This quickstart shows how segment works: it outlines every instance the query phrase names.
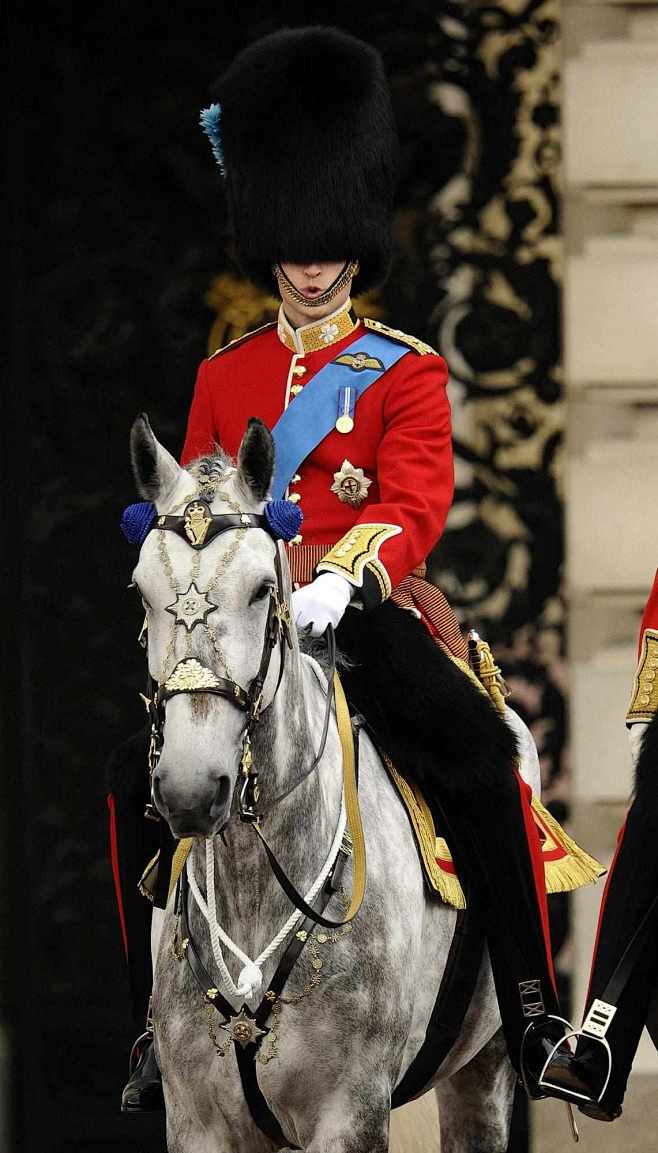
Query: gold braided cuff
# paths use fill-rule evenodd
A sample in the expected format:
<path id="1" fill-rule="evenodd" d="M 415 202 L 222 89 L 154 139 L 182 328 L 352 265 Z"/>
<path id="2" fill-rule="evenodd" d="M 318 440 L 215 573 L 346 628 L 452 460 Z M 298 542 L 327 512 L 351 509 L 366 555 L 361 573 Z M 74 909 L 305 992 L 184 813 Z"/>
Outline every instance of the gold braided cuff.
<path id="1" fill-rule="evenodd" d="M 658 710 L 658 629 L 646 628 L 643 634 L 641 651 L 638 665 L 634 680 L 631 700 L 626 718 L 626 724 L 651 721 Z"/>
<path id="2" fill-rule="evenodd" d="M 386 541 L 402 532 L 399 526 L 387 524 L 357 524 L 334 545 L 317 566 L 317 572 L 327 571 L 336 573 L 361 590 L 361 598 L 365 608 L 375 607 L 391 595 L 392 588 L 390 577 L 384 565 L 378 558 L 379 550 Z"/>

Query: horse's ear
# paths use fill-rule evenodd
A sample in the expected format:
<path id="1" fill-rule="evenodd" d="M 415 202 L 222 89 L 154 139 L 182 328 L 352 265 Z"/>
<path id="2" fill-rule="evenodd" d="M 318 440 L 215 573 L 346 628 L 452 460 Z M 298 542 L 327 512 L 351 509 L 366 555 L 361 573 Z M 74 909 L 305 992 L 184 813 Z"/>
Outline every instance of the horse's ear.
<path id="1" fill-rule="evenodd" d="M 245 489 L 258 501 L 264 501 L 268 494 L 274 469 L 274 445 L 271 432 L 261 420 L 251 417 L 238 452 L 238 477 Z"/>
<path id="2" fill-rule="evenodd" d="M 131 461 L 138 492 L 145 499 L 157 503 L 165 501 L 175 488 L 182 470 L 173 457 L 157 440 L 151 428 L 147 414 L 143 413 L 136 418 L 131 429 L 130 440 Z"/>

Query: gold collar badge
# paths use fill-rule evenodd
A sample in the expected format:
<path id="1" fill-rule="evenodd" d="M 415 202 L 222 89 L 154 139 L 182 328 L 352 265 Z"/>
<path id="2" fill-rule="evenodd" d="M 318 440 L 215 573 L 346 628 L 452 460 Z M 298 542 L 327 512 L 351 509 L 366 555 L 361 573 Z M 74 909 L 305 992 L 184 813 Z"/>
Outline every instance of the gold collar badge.
<path id="1" fill-rule="evenodd" d="M 289 323 L 281 306 L 279 313 L 277 332 L 282 343 L 292 351 L 300 355 L 326 348 L 343 339 L 355 330 L 359 322 L 352 309 L 350 300 L 331 314 L 319 320 L 295 329 Z"/>
<path id="2" fill-rule="evenodd" d="M 343 463 L 340 470 L 334 474 L 334 482 L 331 486 L 331 491 L 335 493 L 341 502 L 357 507 L 366 499 L 372 481 L 366 477 L 363 469 L 353 466 L 347 458 Z"/>

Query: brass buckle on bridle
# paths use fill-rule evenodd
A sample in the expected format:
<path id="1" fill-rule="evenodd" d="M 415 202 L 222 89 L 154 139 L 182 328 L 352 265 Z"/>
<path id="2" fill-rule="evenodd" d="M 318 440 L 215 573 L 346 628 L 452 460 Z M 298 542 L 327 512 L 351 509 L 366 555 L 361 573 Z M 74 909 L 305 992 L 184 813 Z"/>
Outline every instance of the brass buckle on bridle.
<path id="1" fill-rule="evenodd" d="M 162 745 L 162 736 L 159 717 L 157 709 L 157 702 L 153 699 L 140 692 L 139 694 L 151 723 L 147 759 L 149 773 L 150 799 L 145 806 L 144 818 L 158 823 L 162 818 L 157 810 L 153 793 L 153 776 L 160 757 Z"/>
<path id="2" fill-rule="evenodd" d="M 239 797 L 239 814 L 241 821 L 246 823 L 257 824 L 260 818 L 256 806 L 259 800 L 260 790 L 258 782 L 258 773 L 254 771 L 250 732 L 248 727 L 245 731 L 240 766 L 240 770 L 244 778 Z"/>
<path id="3" fill-rule="evenodd" d="M 275 605 L 273 615 L 276 622 L 277 634 L 276 640 L 280 642 L 282 633 L 288 648 L 292 648 L 292 621 L 290 609 L 287 601 L 279 595 L 279 591 L 277 588 L 273 593 Z"/>

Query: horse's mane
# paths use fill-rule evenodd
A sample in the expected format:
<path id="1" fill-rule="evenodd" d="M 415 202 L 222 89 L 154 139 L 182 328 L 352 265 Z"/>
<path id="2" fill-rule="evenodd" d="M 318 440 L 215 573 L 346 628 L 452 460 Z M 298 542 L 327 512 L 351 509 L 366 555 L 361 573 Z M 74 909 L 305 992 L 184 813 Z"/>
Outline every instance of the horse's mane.
<path id="1" fill-rule="evenodd" d="M 313 637 L 307 630 L 303 630 L 298 633 L 300 651 L 315 660 L 321 668 L 324 674 L 328 676 L 331 671 L 331 664 L 328 653 L 326 640 L 322 637 Z M 336 664 L 339 669 L 349 669 L 354 663 L 343 653 L 337 648 L 336 655 Z"/>
<path id="2" fill-rule="evenodd" d="M 219 444 L 215 443 L 212 453 L 200 456 L 187 464 L 186 469 L 199 483 L 200 487 L 208 493 L 215 488 L 221 479 L 225 479 L 227 472 L 235 467 L 233 460 L 224 451 Z"/>

